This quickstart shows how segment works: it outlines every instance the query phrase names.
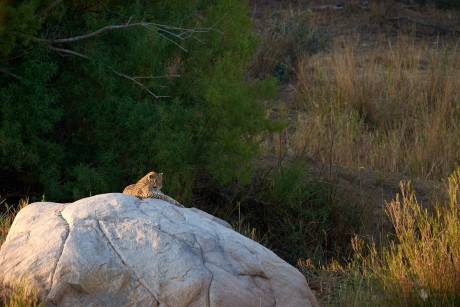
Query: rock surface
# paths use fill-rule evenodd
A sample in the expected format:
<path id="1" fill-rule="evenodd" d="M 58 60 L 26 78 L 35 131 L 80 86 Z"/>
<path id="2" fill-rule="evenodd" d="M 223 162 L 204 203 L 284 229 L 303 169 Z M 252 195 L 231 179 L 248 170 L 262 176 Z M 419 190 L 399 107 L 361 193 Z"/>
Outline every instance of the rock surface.
<path id="1" fill-rule="evenodd" d="M 41 297 L 47 301 L 47 306 L 263 306 L 317 306 L 316 301 L 303 275 L 268 249 L 230 229 L 227 223 L 196 209 L 178 208 L 162 200 L 152 199 L 141 200 L 130 195 L 120 194 L 105 194 L 87 198 L 68 204 L 44 202 L 31 204 L 19 212 L 0 251 L 0 282 L 7 284 L 24 277 L 37 287 Z"/>

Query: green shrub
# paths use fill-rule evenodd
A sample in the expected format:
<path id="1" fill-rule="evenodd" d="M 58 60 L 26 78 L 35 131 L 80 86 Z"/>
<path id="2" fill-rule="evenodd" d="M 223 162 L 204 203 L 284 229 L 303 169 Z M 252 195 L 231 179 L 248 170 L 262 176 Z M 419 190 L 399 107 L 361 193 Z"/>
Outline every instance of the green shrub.
<path id="1" fill-rule="evenodd" d="M 258 169 L 252 181 L 246 185 L 235 183 L 229 184 L 223 187 L 216 186 L 202 189 L 198 196 L 200 208 L 221 218 L 233 225 L 234 229 L 269 248 L 275 252 L 282 258 L 294 265 L 301 259 L 310 258 L 314 264 L 324 263 L 333 258 L 342 260 L 350 257 L 352 250 L 349 243 L 355 234 L 363 231 L 363 219 L 367 219 L 367 212 L 362 208 L 362 204 L 340 199 L 336 192 L 334 185 L 320 181 L 310 173 L 308 164 L 300 160 L 268 168 Z"/>
<path id="2" fill-rule="evenodd" d="M 273 80 L 248 83 L 245 79 L 247 65 L 256 46 L 246 5 L 236 0 L 207 0 L 154 2 L 150 1 L 122 2 L 113 0 L 57 2 L 49 1 L 0 1 L 0 117 L 0 172 L 13 174 L 20 179 L 21 188 L 36 187 L 31 192 L 55 200 L 70 200 L 103 192 L 118 191 L 154 168 L 165 173 L 165 191 L 182 201 L 189 201 L 192 189 L 200 178 L 208 178 L 221 184 L 235 180 L 244 183 L 251 177 L 253 159 L 257 156 L 260 136 L 277 128 L 278 124 L 266 119 L 262 105 L 256 100 L 273 95 L 276 85 Z M 38 40 L 72 37 L 92 32 L 109 25 L 121 25 L 140 21 L 176 26 L 182 28 L 162 30 L 136 27 L 107 31 L 88 39 L 61 43 L 43 42 Z M 182 41 L 165 31 L 186 34 L 185 29 L 210 29 Z M 171 97 L 155 99 L 152 94 Z"/>
<path id="3" fill-rule="evenodd" d="M 324 235 L 328 227 L 327 223 L 331 207 L 325 187 L 312 181 L 305 164 L 298 162 L 276 168 L 265 181 L 261 192 L 265 203 L 262 217 L 263 223 L 267 228 L 267 232 L 272 234 L 271 240 L 273 247 L 283 258 L 291 263 L 295 263 L 298 259 L 307 257 L 316 259 L 324 256 Z"/>

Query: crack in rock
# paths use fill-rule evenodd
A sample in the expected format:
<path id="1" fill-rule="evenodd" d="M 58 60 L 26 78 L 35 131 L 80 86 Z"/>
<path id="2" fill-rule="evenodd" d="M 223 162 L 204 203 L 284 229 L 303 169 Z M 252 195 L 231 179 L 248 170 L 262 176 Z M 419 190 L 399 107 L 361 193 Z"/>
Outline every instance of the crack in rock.
<path id="1" fill-rule="evenodd" d="M 207 306 L 211 306 L 211 302 L 210 293 L 212 282 L 214 278 L 214 274 L 213 273 L 206 265 L 205 258 L 203 253 L 203 249 L 196 236 L 194 235 L 196 234 L 192 234 L 195 239 L 196 244 L 199 246 L 200 255 L 201 257 L 204 268 L 206 269 L 211 276 L 211 279 L 209 283 L 207 299 Z"/>
<path id="2" fill-rule="evenodd" d="M 59 255 L 55 266 L 52 275 L 50 291 L 53 288 L 55 284 L 55 274 L 64 251 L 68 238 L 70 234 L 70 225 L 67 220 L 66 220 L 62 214 L 62 212 L 64 209 L 61 211 L 57 213 L 57 217 L 61 218 L 65 223 L 66 227 L 66 233 L 64 241 L 62 244 L 62 248 Z"/>
<path id="3" fill-rule="evenodd" d="M 213 232 L 216 239 L 218 248 L 221 254 L 222 258 L 224 258 L 226 262 L 229 266 L 232 271 L 235 272 L 237 271 L 234 264 L 235 259 L 232 257 L 225 251 L 224 246 L 221 242 L 221 239 L 218 232 L 214 229 L 216 228 L 211 228 Z M 215 265 L 223 269 L 224 268 L 219 264 L 213 264 Z M 240 270 L 243 271 L 242 265 L 240 263 Z M 227 271 L 229 270 L 224 269 L 226 271 L 231 274 L 235 274 L 234 273 Z M 222 240 L 225 241 L 225 239 Z"/>
<path id="4" fill-rule="evenodd" d="M 183 280 L 186 275 L 190 272 L 192 268 L 188 268 L 185 272 L 185 273 L 180 276 L 174 276 L 169 279 L 171 280 L 181 279 Z"/>
<path id="5" fill-rule="evenodd" d="M 109 238 L 104 231 L 103 231 L 99 220 L 96 220 L 96 226 L 97 224 L 99 230 L 106 239 L 109 244 L 114 252 L 117 254 L 121 261 L 124 266 L 129 269 L 136 278 L 139 283 L 140 284 L 147 290 L 156 302 L 157 302 L 161 305 L 160 301 L 156 298 L 153 292 L 145 285 L 143 283 L 140 278 L 133 269 L 129 267 L 119 252 L 118 252 L 113 244 Z"/>

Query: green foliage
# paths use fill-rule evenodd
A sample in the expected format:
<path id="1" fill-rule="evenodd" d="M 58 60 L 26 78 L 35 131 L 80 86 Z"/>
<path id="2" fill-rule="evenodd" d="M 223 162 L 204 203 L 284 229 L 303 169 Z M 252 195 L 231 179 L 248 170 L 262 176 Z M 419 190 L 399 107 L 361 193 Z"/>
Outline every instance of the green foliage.
<path id="1" fill-rule="evenodd" d="M 118 191 L 152 169 L 164 172 L 166 180 L 165 192 L 186 202 L 199 178 L 206 177 L 220 184 L 236 181 L 244 183 L 250 180 L 260 136 L 278 129 L 278 123 L 267 120 L 262 105 L 257 101 L 274 93 L 276 84 L 272 79 L 250 83 L 245 80 L 247 66 L 257 46 L 245 4 L 238 1 L 208 0 L 155 2 L 143 1 L 128 3 L 114 0 L 61 2 L 53 6 L 54 1 L 0 1 L 0 35 L 0 170 L 16 173 L 25 188 L 38 185 L 43 188 L 33 192 L 53 200 L 70 200 L 103 192 Z M 140 21 L 191 28 L 215 27 L 218 31 L 193 34 L 198 39 L 178 40 L 154 29 L 135 27 L 108 31 L 87 39 L 64 43 L 46 43 L 39 40 L 73 37 L 93 32 L 106 26 L 126 24 L 129 19 L 133 23 Z M 146 77 L 177 74 L 182 77 L 150 78 L 136 79 L 142 86 L 123 76 Z M 148 92 L 172 97 L 156 99 Z M 187 51 L 180 49 L 171 40 Z M 61 50 L 72 50 L 73 54 Z"/>
<path id="2" fill-rule="evenodd" d="M 295 162 L 285 167 L 279 168 L 272 176 L 271 188 L 267 191 L 266 200 L 270 200 L 271 204 L 270 208 L 273 212 L 273 218 L 279 220 L 279 222 L 271 221 L 268 225 L 273 225 L 280 224 L 277 228 L 277 236 L 283 239 L 284 246 L 289 253 L 285 259 L 294 264 L 298 259 L 308 257 L 318 259 L 318 260 L 326 256 L 324 252 L 327 248 L 327 239 L 330 228 L 330 223 L 332 204 L 331 200 L 332 192 L 328 187 L 312 180 L 305 165 L 299 162 Z"/>
<path id="3" fill-rule="evenodd" d="M 320 29 L 314 29 L 310 34 L 308 37 L 306 46 L 304 47 L 308 52 L 310 55 L 315 54 L 321 52 L 330 50 L 330 49 L 332 45 L 332 37 L 330 33 L 324 30 Z"/>
<path id="4" fill-rule="evenodd" d="M 290 70 L 289 65 L 281 64 L 279 64 L 275 66 L 273 76 L 279 80 L 280 81 L 286 82 L 290 80 Z"/>

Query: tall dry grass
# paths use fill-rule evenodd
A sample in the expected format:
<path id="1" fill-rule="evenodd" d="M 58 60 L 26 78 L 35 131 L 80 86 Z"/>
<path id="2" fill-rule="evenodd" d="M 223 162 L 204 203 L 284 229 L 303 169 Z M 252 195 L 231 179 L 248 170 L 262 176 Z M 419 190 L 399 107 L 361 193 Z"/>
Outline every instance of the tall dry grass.
<path id="1" fill-rule="evenodd" d="M 449 178 L 448 185 L 449 199 L 447 203 L 436 204 L 432 213 L 418 202 L 410 188 L 410 184 L 401 187 L 402 194 L 393 201 L 387 204 L 387 211 L 395 230 L 394 236 L 389 246 L 379 250 L 372 244 L 368 250 L 369 255 L 362 257 L 369 270 L 383 286 L 389 297 L 408 305 L 454 306 L 460 304 L 460 169 L 456 169 Z M 359 255 L 363 249 L 360 242 L 356 241 L 355 245 Z"/>
<path id="2" fill-rule="evenodd" d="M 297 122 L 297 129 L 293 137 L 293 146 L 297 154 L 304 154 L 327 163 L 368 168 L 392 173 L 436 179 L 446 176 L 453 170 L 455 164 L 460 158 L 460 73 L 460 51 L 457 43 L 450 47 L 439 48 L 431 45 L 418 43 L 411 39 L 401 35 L 395 42 L 390 42 L 382 47 L 356 52 L 352 44 L 343 43 L 335 48 L 332 53 L 302 58 L 297 73 L 297 88 L 296 107 L 300 110 Z"/>
<path id="3" fill-rule="evenodd" d="M 351 242 L 355 253 L 345 266 L 333 261 L 328 265 L 316 267 L 308 260 L 299 261 L 298 266 L 306 275 L 310 285 L 320 293 L 319 297 L 323 299 L 325 305 L 356 306 L 458 306 L 460 302 L 460 168 L 457 168 L 448 179 L 447 190 L 449 196 L 447 200 L 429 207 L 417 201 L 409 183 L 405 184 L 401 183 L 401 194 L 396 196 L 396 199 L 386 204 L 386 210 L 394 229 L 386 234 L 389 244 L 378 246 L 371 239 L 369 243 L 356 236 Z"/>

